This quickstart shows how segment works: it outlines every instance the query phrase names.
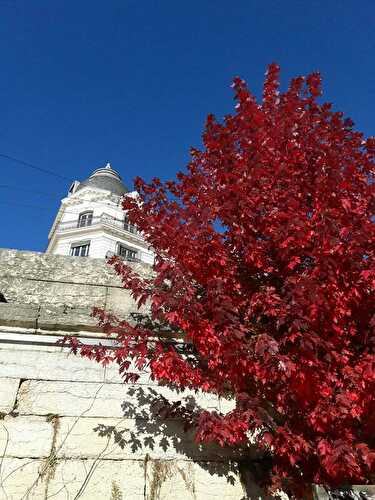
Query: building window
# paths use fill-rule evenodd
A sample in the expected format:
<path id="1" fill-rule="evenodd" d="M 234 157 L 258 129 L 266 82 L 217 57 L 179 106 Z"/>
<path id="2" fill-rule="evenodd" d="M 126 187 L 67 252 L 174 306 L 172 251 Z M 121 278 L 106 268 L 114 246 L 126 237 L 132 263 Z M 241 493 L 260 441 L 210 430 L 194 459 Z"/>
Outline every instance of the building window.
<path id="1" fill-rule="evenodd" d="M 82 242 L 80 243 L 72 244 L 70 252 L 71 257 L 72 256 L 87 257 L 89 253 L 90 242 Z"/>
<path id="2" fill-rule="evenodd" d="M 87 211 L 80 214 L 79 213 L 78 223 L 77 227 L 82 227 L 91 226 L 93 217 L 93 212 L 91 211 Z"/>
<path id="3" fill-rule="evenodd" d="M 134 261 L 138 260 L 137 257 L 137 251 L 133 249 L 131 249 L 119 243 L 118 242 L 117 254 L 121 257 L 125 259 L 130 261 Z"/>
<path id="4" fill-rule="evenodd" d="M 125 216 L 124 219 L 124 228 L 125 230 L 134 234 L 138 232 L 137 231 L 136 226 L 131 224 L 127 216 Z"/>

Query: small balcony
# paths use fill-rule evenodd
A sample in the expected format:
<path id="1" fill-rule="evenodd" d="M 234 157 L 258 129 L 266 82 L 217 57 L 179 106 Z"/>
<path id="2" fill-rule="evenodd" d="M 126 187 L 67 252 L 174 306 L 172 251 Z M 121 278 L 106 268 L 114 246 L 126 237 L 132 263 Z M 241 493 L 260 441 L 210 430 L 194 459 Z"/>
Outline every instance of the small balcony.
<path id="1" fill-rule="evenodd" d="M 103 214 L 100 216 L 92 217 L 84 221 L 78 220 L 63 222 L 59 223 L 56 229 L 57 233 L 74 230 L 80 230 L 97 226 L 107 226 L 115 228 L 123 231 L 139 240 L 143 240 L 141 235 L 134 226 L 130 224 L 127 220 L 119 219 L 116 218 L 107 214 Z"/>

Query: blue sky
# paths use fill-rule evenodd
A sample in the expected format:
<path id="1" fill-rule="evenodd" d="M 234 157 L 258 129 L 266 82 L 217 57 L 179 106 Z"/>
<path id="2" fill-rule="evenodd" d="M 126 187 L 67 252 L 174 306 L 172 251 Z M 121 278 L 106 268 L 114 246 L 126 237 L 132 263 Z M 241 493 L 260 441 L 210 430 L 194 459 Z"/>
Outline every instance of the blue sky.
<path id="1" fill-rule="evenodd" d="M 0 131 L 0 154 L 12 156 L 53 171 L 65 178 L 83 180 L 94 169 L 110 161 L 130 187 L 134 176 L 170 178 L 187 164 L 189 146 L 199 146 L 202 129 L 206 115 L 211 112 L 220 117 L 234 109 L 230 84 L 233 76 L 238 75 L 245 79 L 254 93 L 259 96 L 266 65 L 274 60 L 282 66 L 284 86 L 292 76 L 320 70 L 324 79 L 325 98 L 354 119 L 357 127 L 367 135 L 374 135 L 375 69 L 375 2 L 371 0 L 309 0 L 240 0 L 233 2 L 218 0 L 109 0 L 105 1 L 87 0 L 0 0 L 0 98 L 1 108 Z M 0 247 L 44 251 L 46 246 L 48 231 L 60 202 L 68 188 L 69 181 L 42 173 L 0 157 L 0 188 Z"/>

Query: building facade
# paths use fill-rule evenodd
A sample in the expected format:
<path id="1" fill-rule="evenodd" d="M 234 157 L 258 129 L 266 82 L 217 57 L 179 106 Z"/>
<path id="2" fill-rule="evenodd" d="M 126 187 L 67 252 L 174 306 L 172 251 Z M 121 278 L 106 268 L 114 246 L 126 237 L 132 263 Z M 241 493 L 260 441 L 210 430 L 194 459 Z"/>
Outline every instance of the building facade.
<path id="1" fill-rule="evenodd" d="M 83 182 L 76 181 L 70 186 L 67 197 L 63 199 L 48 236 L 49 241 L 46 252 L 56 255 L 64 255 L 99 258 L 103 258 L 116 254 L 129 261 L 139 261 L 152 265 L 153 259 L 153 253 L 135 226 L 130 223 L 121 207 L 123 196 L 135 197 L 137 193 L 128 191 L 119 174 L 108 163 L 105 167 L 94 170 L 90 176 Z"/>

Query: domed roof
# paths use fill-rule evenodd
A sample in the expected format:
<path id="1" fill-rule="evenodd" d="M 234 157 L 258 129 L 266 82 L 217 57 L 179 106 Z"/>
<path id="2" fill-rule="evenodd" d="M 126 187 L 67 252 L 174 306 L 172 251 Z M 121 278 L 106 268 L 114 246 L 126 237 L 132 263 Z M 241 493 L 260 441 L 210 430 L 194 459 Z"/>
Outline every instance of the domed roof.
<path id="1" fill-rule="evenodd" d="M 109 191 L 119 196 L 120 196 L 129 191 L 123 183 L 120 175 L 116 171 L 112 169 L 111 165 L 108 162 L 105 167 L 99 168 L 92 173 L 89 178 L 80 183 L 75 190 L 75 192 L 79 191 L 85 187 L 97 188 Z"/>

